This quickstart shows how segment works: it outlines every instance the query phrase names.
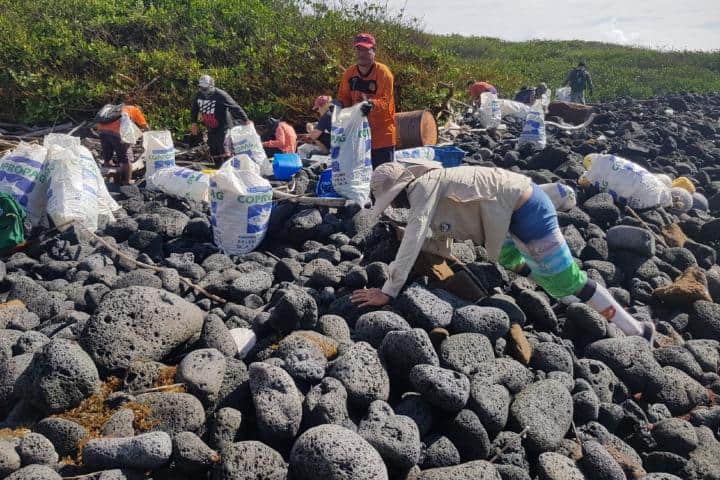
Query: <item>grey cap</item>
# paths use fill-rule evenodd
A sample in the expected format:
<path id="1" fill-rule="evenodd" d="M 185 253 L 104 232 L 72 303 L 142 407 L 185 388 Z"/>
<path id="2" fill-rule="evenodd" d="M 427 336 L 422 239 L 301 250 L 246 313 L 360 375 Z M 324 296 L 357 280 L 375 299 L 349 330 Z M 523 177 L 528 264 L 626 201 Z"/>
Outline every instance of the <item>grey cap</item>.
<path id="1" fill-rule="evenodd" d="M 207 88 L 212 87 L 216 84 L 214 84 L 214 79 L 209 75 L 204 75 L 199 78 L 198 82 L 198 86 L 203 88 Z"/>

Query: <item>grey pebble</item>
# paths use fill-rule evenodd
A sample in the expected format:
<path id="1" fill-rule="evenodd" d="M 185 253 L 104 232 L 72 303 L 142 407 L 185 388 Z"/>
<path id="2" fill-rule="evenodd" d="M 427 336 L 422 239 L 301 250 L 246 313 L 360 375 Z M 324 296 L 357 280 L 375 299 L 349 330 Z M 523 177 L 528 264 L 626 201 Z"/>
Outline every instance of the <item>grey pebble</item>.
<path id="1" fill-rule="evenodd" d="M 363 438 L 352 431 L 336 425 L 323 425 L 310 429 L 298 437 L 290 453 L 290 468 L 295 479 L 300 480 L 340 480 L 352 478 L 354 480 L 388 480 L 388 474 L 387 469 L 378 452 Z"/>
<path id="2" fill-rule="evenodd" d="M 172 441 L 170 435 L 164 432 L 151 432 L 132 437 L 91 439 L 83 449 L 83 461 L 85 466 L 92 469 L 131 468 L 140 469 L 154 469 L 163 466 L 170 460 L 172 452 Z"/>

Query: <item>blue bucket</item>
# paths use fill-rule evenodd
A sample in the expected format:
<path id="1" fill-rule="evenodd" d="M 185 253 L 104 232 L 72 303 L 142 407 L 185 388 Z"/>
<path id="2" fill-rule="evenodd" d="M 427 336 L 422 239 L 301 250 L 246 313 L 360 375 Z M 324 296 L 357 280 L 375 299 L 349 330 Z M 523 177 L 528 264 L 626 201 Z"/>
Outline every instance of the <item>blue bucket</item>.
<path id="1" fill-rule="evenodd" d="M 457 167 L 457 166 L 461 165 L 462 161 L 466 154 L 464 150 L 454 146 L 431 146 L 435 151 L 435 161 L 441 162 L 445 168 Z"/>
<path id="2" fill-rule="evenodd" d="M 327 168 L 329 169 L 324 170 L 320 176 L 318 182 L 316 186 L 316 195 L 319 197 L 323 197 L 336 198 L 340 197 L 334 189 L 332 182 L 332 168 Z"/>
<path id="3" fill-rule="evenodd" d="M 272 162 L 274 177 L 278 180 L 284 180 L 282 181 L 290 180 L 295 173 L 302 169 L 302 162 L 300 156 L 295 153 L 291 153 L 287 154 L 283 153 L 284 154 L 275 154 Z"/>

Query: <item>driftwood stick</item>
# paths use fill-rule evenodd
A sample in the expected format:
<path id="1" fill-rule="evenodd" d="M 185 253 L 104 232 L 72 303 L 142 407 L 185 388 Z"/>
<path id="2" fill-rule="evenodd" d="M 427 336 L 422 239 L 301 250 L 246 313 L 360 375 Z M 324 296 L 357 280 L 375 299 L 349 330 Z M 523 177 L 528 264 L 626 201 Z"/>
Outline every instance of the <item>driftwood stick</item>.
<path id="1" fill-rule="evenodd" d="M 16 135 L 9 135 L 5 134 L 7 135 L 0 135 L 0 140 L 8 141 L 17 142 L 23 141 L 23 137 Z"/>
<path id="2" fill-rule="evenodd" d="M 637 220 L 641 223 L 641 225 L 651 233 L 656 239 L 659 242 L 664 246 L 667 247 L 667 244 L 663 238 L 651 229 L 647 223 L 630 207 L 626 206 L 626 210 Z"/>
<path id="3" fill-rule="evenodd" d="M 205 151 L 207 147 L 203 144 L 201 144 L 176 153 L 176 159 L 179 157 L 183 157 L 189 155 L 194 155 L 201 154 Z"/>
<path id="4" fill-rule="evenodd" d="M 74 128 L 68 132 L 68 135 L 72 135 L 81 128 L 85 126 L 87 123 L 87 121 L 84 121 L 82 122 Z"/>
<path id="5" fill-rule="evenodd" d="M 464 102 L 451 98 L 449 101 L 449 102 L 461 105 L 462 106 L 464 106 L 468 108 L 473 108 L 472 106 Z"/>
<path id="6" fill-rule="evenodd" d="M 77 222 L 75 222 L 75 226 L 80 228 L 83 230 L 100 243 L 114 253 L 125 260 L 137 266 L 153 270 L 158 272 L 162 272 L 170 269 L 147 264 L 134 259 L 111 245 L 106 241 Z M 226 299 L 220 297 L 209 292 L 205 289 L 195 284 L 188 279 L 180 275 L 180 281 L 187 286 L 216 302 L 222 304 L 229 303 Z"/>
<path id="7" fill-rule="evenodd" d="M 25 131 L 27 132 L 32 131 L 32 128 L 25 125 L 20 124 L 16 124 L 4 122 L 0 122 L 0 127 L 2 128 L 9 129 L 15 131 L 20 130 Z"/>
<path id="8" fill-rule="evenodd" d="M 73 128 L 73 123 L 66 123 L 64 124 L 58 125 L 30 132 L 25 134 L 20 137 L 23 138 L 33 138 L 43 136 L 47 134 L 55 132 L 59 132 Z"/>
<path id="9" fill-rule="evenodd" d="M 579 130 L 585 128 L 591 124 L 594 120 L 597 114 L 592 113 L 584 123 L 577 125 L 568 125 L 560 124 L 550 121 L 545 121 L 545 124 L 553 126 L 562 130 L 569 131 Z"/>
<path id="10" fill-rule="evenodd" d="M 333 208 L 339 208 L 346 207 L 348 204 L 347 200 L 343 198 L 334 198 L 314 197 L 300 196 L 282 192 L 277 189 L 273 189 L 273 196 L 276 200 L 283 201 L 287 201 L 303 205 L 322 206 Z"/>
<path id="11" fill-rule="evenodd" d="M 145 84 L 140 88 L 140 91 L 142 91 L 146 90 L 152 85 L 160 79 L 160 77 L 156 77 L 154 78 Z"/>
<path id="12" fill-rule="evenodd" d="M 175 383 L 173 384 L 150 388 L 133 391 L 127 392 L 133 395 L 137 395 L 141 394 L 157 392 L 186 386 L 186 383 Z"/>
<path id="13" fill-rule="evenodd" d="M 497 449 L 494 456 L 488 461 L 492 463 L 498 459 L 505 451 L 514 446 L 515 442 L 511 441 L 501 449 Z M 529 427 L 526 427 L 518 434 L 521 440 L 525 436 L 530 429 Z"/>

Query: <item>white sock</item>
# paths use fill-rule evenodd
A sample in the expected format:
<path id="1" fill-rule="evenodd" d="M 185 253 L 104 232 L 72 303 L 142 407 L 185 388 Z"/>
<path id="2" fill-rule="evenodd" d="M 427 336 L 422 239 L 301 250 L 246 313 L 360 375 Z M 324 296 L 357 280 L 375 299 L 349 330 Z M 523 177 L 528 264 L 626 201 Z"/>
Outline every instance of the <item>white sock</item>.
<path id="1" fill-rule="evenodd" d="M 644 327 L 642 323 L 635 319 L 620 306 L 609 291 L 597 283 L 595 292 L 586 304 L 598 312 L 610 322 L 616 324 L 619 329 L 627 335 L 642 335 L 644 331 Z"/>

